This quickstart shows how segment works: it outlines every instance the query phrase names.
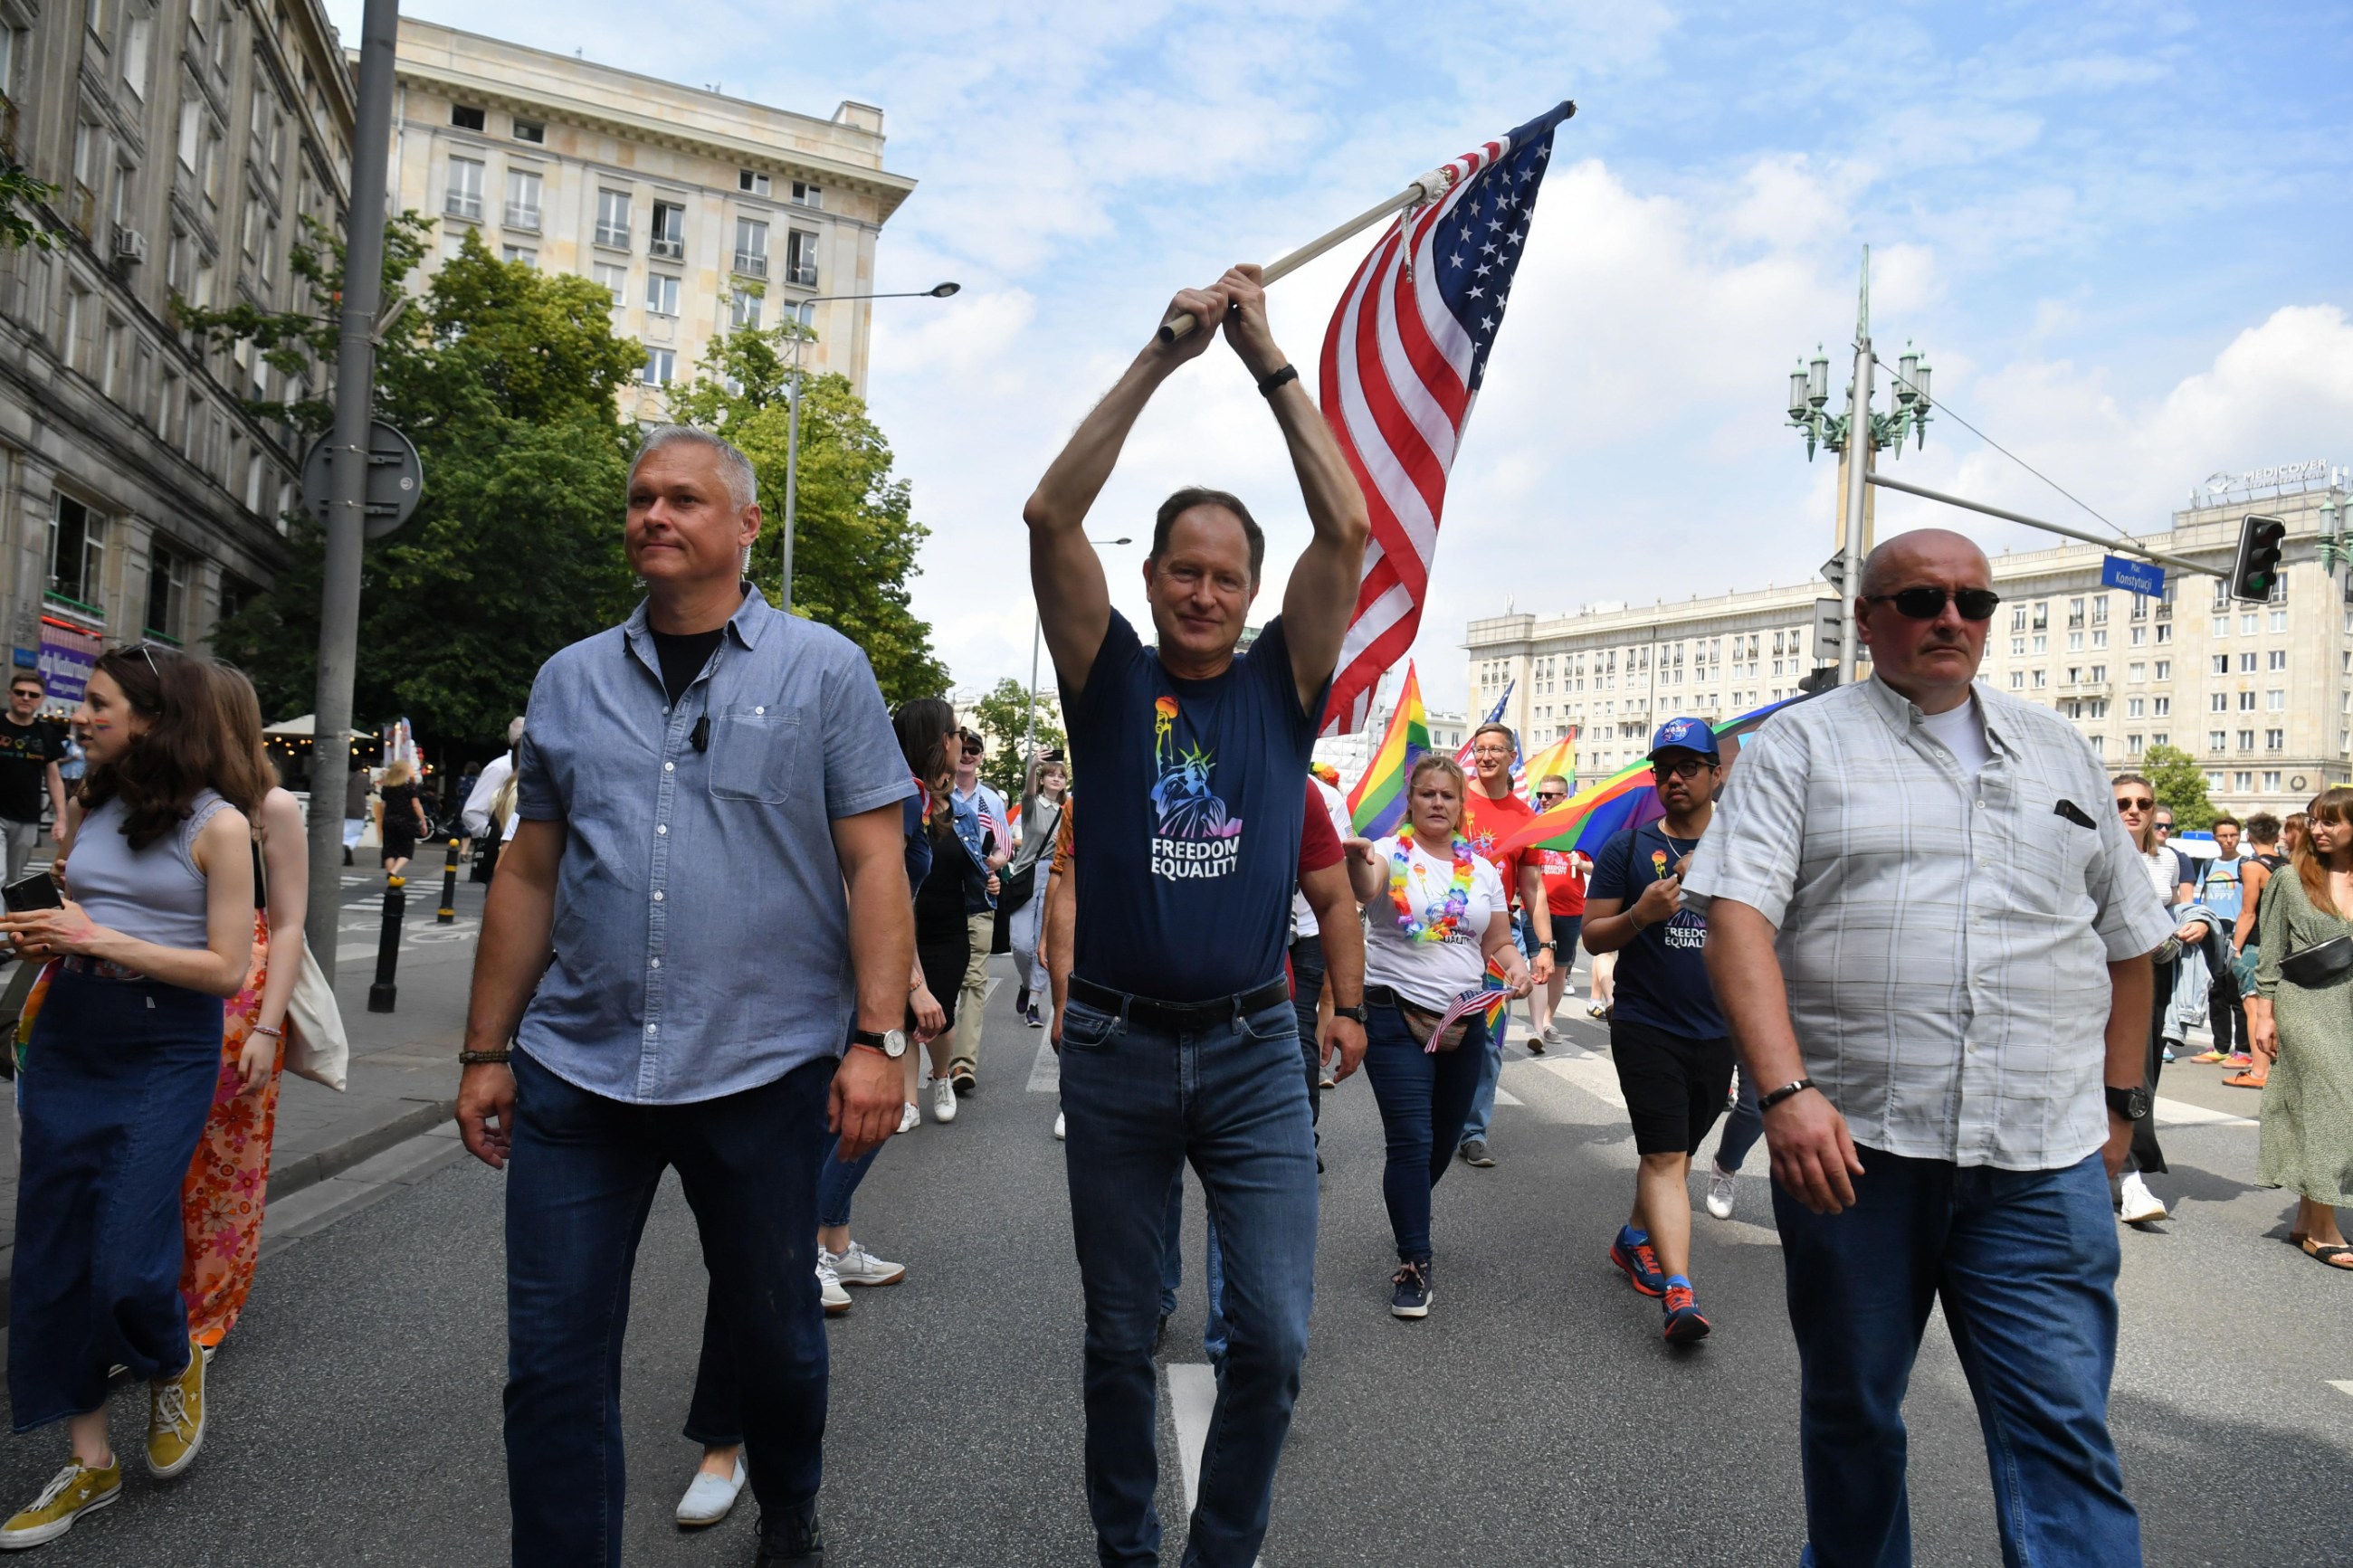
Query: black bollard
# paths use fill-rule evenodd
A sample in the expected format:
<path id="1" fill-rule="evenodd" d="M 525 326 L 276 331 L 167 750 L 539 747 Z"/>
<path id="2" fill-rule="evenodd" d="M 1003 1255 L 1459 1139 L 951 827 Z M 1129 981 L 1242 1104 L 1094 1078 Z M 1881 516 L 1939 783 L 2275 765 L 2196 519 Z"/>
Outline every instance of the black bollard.
<path id="1" fill-rule="evenodd" d="M 387 878 L 375 978 L 368 994 L 368 1010 L 373 1013 L 390 1013 L 396 1010 L 396 987 L 395 976 L 405 908 L 405 879 L 397 875 Z"/>
<path id="2" fill-rule="evenodd" d="M 456 914 L 454 910 L 459 855 L 459 839 L 453 836 L 448 840 L 440 904 L 437 915 L 437 923 L 445 925 L 454 923 Z"/>

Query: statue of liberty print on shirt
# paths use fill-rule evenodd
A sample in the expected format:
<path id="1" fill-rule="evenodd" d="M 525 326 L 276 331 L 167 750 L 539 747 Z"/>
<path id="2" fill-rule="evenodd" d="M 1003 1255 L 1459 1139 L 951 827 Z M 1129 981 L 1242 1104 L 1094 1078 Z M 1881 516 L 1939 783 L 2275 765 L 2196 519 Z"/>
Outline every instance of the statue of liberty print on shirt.
<path id="1" fill-rule="evenodd" d="M 1156 698 L 1154 741 L 1156 777 L 1149 795 L 1157 816 L 1149 865 L 1153 875 L 1174 881 L 1224 877 L 1236 870 L 1243 825 L 1210 786 L 1216 764 L 1214 754 L 1195 744 L 1181 743 L 1175 735 L 1180 707 L 1173 696 Z"/>

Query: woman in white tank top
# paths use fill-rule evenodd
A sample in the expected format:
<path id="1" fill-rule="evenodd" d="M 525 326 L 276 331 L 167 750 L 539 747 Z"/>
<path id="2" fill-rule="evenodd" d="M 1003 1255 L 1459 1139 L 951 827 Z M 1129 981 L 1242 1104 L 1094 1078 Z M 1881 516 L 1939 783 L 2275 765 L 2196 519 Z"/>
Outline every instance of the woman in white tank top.
<path id="1" fill-rule="evenodd" d="M 67 1532 L 83 1514 L 117 1500 L 121 1473 L 108 1439 L 105 1402 L 109 1367 L 121 1364 L 152 1388 L 146 1463 L 159 1479 L 178 1475 L 193 1458 L 205 1435 L 204 1360 L 191 1341 L 179 1284 L 183 1258 L 179 1192 L 210 1109 L 220 1064 L 224 999 L 244 986 L 251 954 L 254 889 L 248 824 L 213 787 L 223 769 L 224 739 L 204 663 L 173 650 L 139 645 L 100 657 L 75 719 L 89 739 L 63 907 L 0 916 L 0 930 L 29 958 L 53 959 L 47 996 L 32 1028 L 18 1087 L 23 1124 L 17 1234 L 10 1284 L 9 1385 L 18 1429 L 68 1421 L 72 1454 L 47 1488 L 0 1528 L 0 1548 L 31 1547 Z"/>

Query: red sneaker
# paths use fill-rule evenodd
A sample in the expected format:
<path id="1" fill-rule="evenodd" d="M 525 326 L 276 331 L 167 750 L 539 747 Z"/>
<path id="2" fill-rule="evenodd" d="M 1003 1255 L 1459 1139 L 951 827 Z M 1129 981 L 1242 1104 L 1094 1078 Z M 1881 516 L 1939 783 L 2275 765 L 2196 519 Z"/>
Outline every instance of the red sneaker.
<path id="1" fill-rule="evenodd" d="M 1665 1279 L 1653 1248 L 1647 1243 L 1626 1247 L 1622 1236 L 1613 1240 L 1609 1252 L 1609 1260 L 1625 1273 L 1630 1282 L 1637 1291 L 1651 1298 L 1661 1297 L 1666 1289 Z"/>

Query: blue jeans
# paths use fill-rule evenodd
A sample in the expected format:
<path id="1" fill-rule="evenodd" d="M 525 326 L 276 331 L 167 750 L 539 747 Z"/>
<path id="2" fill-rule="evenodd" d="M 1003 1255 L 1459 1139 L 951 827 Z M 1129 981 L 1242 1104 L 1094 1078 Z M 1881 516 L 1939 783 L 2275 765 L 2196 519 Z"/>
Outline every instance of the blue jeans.
<path id="1" fill-rule="evenodd" d="M 1411 1034 L 1394 1005 L 1370 1005 L 1365 1067 L 1373 1085 L 1385 1131 L 1388 1154 L 1382 1188 L 1400 1261 L 1426 1261 L 1431 1258 L 1431 1192 L 1452 1161 L 1485 1058 L 1483 1024 L 1474 1016 L 1461 1045 L 1450 1052 L 1428 1053 Z"/>
<path id="2" fill-rule="evenodd" d="M 1746 1065 L 1739 1067 L 1736 1104 L 1726 1121 L 1715 1160 L 1726 1172 L 1738 1172 L 1746 1156 L 1764 1131 L 1757 1089 Z"/>
<path id="3" fill-rule="evenodd" d="M 1108 1568 L 1158 1563 L 1155 1373 L 1151 1356 L 1167 1250 L 1162 1240 L 1170 1187 L 1188 1160 L 1203 1184 L 1223 1252 L 1222 1306 L 1230 1327 L 1226 1372 L 1210 1421 L 1185 1562 L 1188 1568 L 1249 1568 L 1267 1529 L 1272 1479 L 1298 1393 L 1313 1303 L 1317 1197 L 1312 1131 L 1302 1079 L 1295 1018 L 1287 998 L 1245 1014 L 1238 1007 L 1203 1026 L 1175 1030 L 1072 997 L 1066 1005 L 1060 1073 L 1073 1232 L 1085 1297 L 1086 1485 L 1100 1560 Z"/>
<path id="4" fill-rule="evenodd" d="M 2121 1255 L 2100 1155 L 2057 1171 L 2013 1172 L 1900 1157 L 1859 1148 L 1866 1174 L 1854 1178 L 1857 1205 L 1839 1215 L 1815 1215 L 1776 1184 L 1773 1197 L 1784 1251 L 1788 1307 L 1801 1363 L 1800 1439 L 1810 1543 L 1800 1561 L 1816 1568 L 1905 1568 L 1912 1561 L 1902 1402 L 1930 1306 L 1939 1299 L 1978 1411 L 1988 1449 L 2005 1564 L 2052 1568 L 2128 1568 L 2141 1562 L 2139 1530 L 2107 1427 L 2107 1400 L 2117 1335 L 2115 1282 Z"/>
<path id="5" fill-rule="evenodd" d="M 1204 1354 L 1221 1378 L 1230 1335 L 1222 1311 L 1223 1275 L 1221 1250 L 1216 1221 L 1212 1215 L 1206 1223 L 1205 1290 L 1207 1304 L 1203 1341 Z M 1182 1279 L 1181 1236 L 1183 1204 L 1183 1181 L 1181 1168 L 1171 1185 L 1161 1226 L 1164 1258 L 1159 1315 L 1165 1319 L 1174 1313 Z"/>
<path id="6" fill-rule="evenodd" d="M 1319 932 L 1294 937 L 1290 948 L 1294 1011 L 1303 1061 L 1312 1123 L 1320 1124 L 1320 1101 L 1322 1066 L 1317 1037 L 1317 1014 L 1327 971 Z"/>
<path id="7" fill-rule="evenodd" d="M 1474 1094 L 1456 1143 L 1487 1140 L 1503 1063 L 1503 1049 L 1512 1021 L 1512 1012 L 1507 1006 L 1481 1050 Z M 1533 936 L 1525 912 L 1515 912 L 1512 918 L 1514 942 L 1525 956 Z M 1467 1052 L 1472 1048 L 1472 1041 L 1468 1038 L 1457 1052 Z"/>
<path id="8" fill-rule="evenodd" d="M 119 1363 L 142 1382 L 185 1371 L 191 1352 L 180 1279 L 184 1259 L 181 1189 L 210 1112 L 221 1068 L 222 999 L 151 980 L 120 980 L 59 968 L 37 1019 L 19 1080 L 21 1158 L 10 1294 L 8 1373 L 15 1430 L 20 1433 L 105 1406 L 109 1368 Z"/>
<path id="9" fill-rule="evenodd" d="M 510 1363 L 504 1408 L 514 1564 L 619 1564 L 625 1490 L 619 1399 L 621 1361 L 636 1246 L 665 1168 L 676 1167 L 699 1229 L 712 1296 L 702 1370 L 737 1388 L 752 1487 L 767 1519 L 810 1512 L 819 1486 L 828 1388 L 827 1349 L 814 1268 L 817 1193 L 833 1058 L 817 1059 L 765 1086 L 710 1100 L 674 1106 L 632 1106 L 577 1089 L 518 1050 L 512 1057 L 518 1099 L 505 1195 Z"/>

